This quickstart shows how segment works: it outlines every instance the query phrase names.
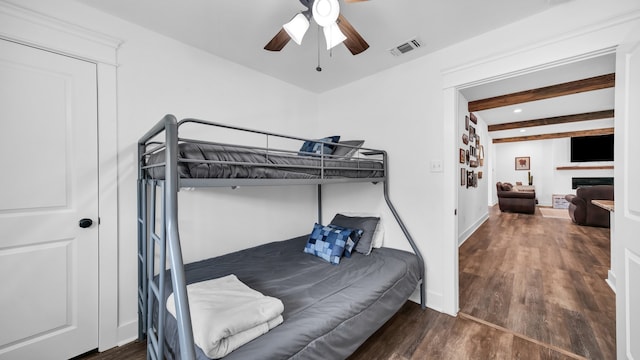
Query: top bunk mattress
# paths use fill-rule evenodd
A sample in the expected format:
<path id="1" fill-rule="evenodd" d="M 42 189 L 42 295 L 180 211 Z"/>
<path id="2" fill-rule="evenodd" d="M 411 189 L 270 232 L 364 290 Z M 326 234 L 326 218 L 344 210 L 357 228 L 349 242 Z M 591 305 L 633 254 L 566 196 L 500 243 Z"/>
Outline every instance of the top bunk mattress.
<path id="1" fill-rule="evenodd" d="M 180 143 L 178 147 L 178 174 L 179 178 L 196 179 L 236 178 L 253 179 L 312 179 L 325 178 L 329 179 L 340 178 L 384 178 L 384 167 L 382 161 L 357 158 L 333 158 L 329 156 L 322 158 L 318 156 L 301 156 L 294 153 L 286 153 L 250 148 L 240 146 L 194 143 Z M 164 159 L 165 155 L 163 150 L 150 155 L 146 165 L 160 165 L 146 169 L 152 179 L 164 179 L 165 175 Z"/>
<path id="2" fill-rule="evenodd" d="M 354 251 L 351 258 L 343 258 L 339 265 L 332 265 L 317 257 L 302 252 L 309 235 L 283 241 L 275 242 L 186 265 L 185 269 L 187 284 L 235 274 L 241 282 L 265 295 L 279 298 L 284 304 L 283 323 L 261 336 L 228 354 L 224 359 L 343 359 L 351 354 L 398 310 L 415 290 L 421 277 L 417 257 L 409 252 L 387 248 L 374 249 L 368 257 Z M 175 359 L 180 350 L 175 318 L 168 313 L 166 321 L 167 340 L 166 355 L 167 359 Z M 196 347 L 197 358 L 203 360 L 208 359 L 201 349 Z M 169 273 L 165 281 L 170 282 Z"/>

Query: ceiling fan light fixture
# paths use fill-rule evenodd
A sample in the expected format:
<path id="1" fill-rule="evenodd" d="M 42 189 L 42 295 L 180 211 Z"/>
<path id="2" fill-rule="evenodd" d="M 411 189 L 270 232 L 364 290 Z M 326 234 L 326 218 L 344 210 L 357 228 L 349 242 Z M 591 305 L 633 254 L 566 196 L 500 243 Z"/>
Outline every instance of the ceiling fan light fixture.
<path id="1" fill-rule="evenodd" d="M 345 41 L 347 38 L 342 32 L 337 24 L 338 23 L 334 23 L 323 27 L 323 31 L 327 47 L 327 51 Z"/>
<path id="2" fill-rule="evenodd" d="M 340 13 L 340 9 L 339 5 L 338 0 L 314 0 L 312 7 L 312 14 L 315 22 L 322 27 L 326 27 L 336 22 Z"/>
<path id="3" fill-rule="evenodd" d="M 301 45 L 303 38 L 307 31 L 309 27 L 309 21 L 305 15 L 301 13 L 299 13 L 289 22 L 283 25 L 283 28 L 290 37 L 299 45 Z"/>

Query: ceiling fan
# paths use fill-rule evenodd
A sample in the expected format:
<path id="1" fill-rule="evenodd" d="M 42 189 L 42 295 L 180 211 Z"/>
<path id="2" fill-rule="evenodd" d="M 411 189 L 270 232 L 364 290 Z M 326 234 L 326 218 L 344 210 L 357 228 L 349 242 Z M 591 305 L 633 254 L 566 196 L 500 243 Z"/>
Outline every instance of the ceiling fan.
<path id="1" fill-rule="evenodd" d="M 322 27 L 328 50 L 341 43 L 345 45 L 354 56 L 366 50 L 369 46 L 368 44 L 340 12 L 338 0 L 299 0 L 307 9 L 295 15 L 293 19 L 287 23 L 283 25 L 282 29 L 267 43 L 264 49 L 271 51 L 280 51 L 292 38 L 299 46 L 309 26 L 309 20 L 312 18 L 318 25 Z M 348 3 L 366 1 L 368 0 L 344 0 Z"/>

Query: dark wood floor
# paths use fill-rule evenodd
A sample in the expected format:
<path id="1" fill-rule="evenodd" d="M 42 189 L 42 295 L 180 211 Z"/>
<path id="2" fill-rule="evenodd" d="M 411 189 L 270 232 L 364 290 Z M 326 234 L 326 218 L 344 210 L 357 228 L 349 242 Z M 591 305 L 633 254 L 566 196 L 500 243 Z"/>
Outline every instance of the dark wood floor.
<path id="1" fill-rule="evenodd" d="M 351 356 L 350 360 L 386 359 L 391 360 L 430 359 L 615 359 L 615 297 L 604 281 L 609 265 L 609 230 L 578 226 L 567 220 L 542 217 L 538 212 L 534 215 L 500 213 L 496 208 L 492 208 L 490 218 L 460 247 L 460 312 L 458 317 L 453 317 L 428 309 L 423 312 L 417 304 L 409 302 Z M 91 354 L 81 358 L 97 360 L 126 359 L 139 360 L 145 359 L 145 344 L 137 342 L 99 354 Z"/>
<path id="2" fill-rule="evenodd" d="M 431 311 L 421 312 L 418 305 L 409 303 L 353 355 L 351 359 L 588 359 L 615 359 L 615 295 L 605 282 L 610 259 L 609 229 L 578 226 L 566 219 L 544 218 L 537 210 L 535 215 L 502 213 L 495 207 L 490 210 L 490 217 L 459 249 L 460 314 L 457 318 Z"/>
<path id="3" fill-rule="evenodd" d="M 544 343 L 590 359 L 615 359 L 615 295 L 605 282 L 610 262 L 610 238 L 609 229 L 579 226 L 568 220 L 518 214 L 501 213 L 496 209 L 492 209 L 492 216 L 460 249 L 460 312 L 489 322 Z"/>

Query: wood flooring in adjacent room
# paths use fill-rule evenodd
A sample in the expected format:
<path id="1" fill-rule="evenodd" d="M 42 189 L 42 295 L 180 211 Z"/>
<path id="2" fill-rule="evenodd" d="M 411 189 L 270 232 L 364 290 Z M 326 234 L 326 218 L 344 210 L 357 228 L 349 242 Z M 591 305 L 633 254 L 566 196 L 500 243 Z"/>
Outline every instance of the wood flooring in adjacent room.
<path id="1" fill-rule="evenodd" d="M 577 226 L 567 219 L 543 218 L 537 210 L 535 215 L 501 213 L 496 207 L 492 207 L 489 218 L 460 248 L 460 314 L 456 318 L 428 309 L 424 311 L 415 303 L 409 302 L 351 356 L 348 360 L 474 359 L 615 359 L 615 295 L 605 282 L 610 259 L 609 229 Z M 88 355 L 80 359 L 104 360 L 117 359 L 145 360 L 145 344 L 136 342 L 103 353 Z"/>
<path id="2" fill-rule="evenodd" d="M 490 208 L 490 218 L 459 248 L 460 313 L 456 319 L 430 310 L 422 312 L 417 304 L 407 303 L 398 314 L 364 344 L 350 359 L 582 359 L 615 359 L 615 295 L 605 282 L 610 262 L 610 229 L 579 226 L 566 219 L 542 217 L 538 209 L 535 215 L 501 213 L 497 207 Z"/>

